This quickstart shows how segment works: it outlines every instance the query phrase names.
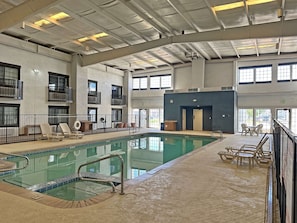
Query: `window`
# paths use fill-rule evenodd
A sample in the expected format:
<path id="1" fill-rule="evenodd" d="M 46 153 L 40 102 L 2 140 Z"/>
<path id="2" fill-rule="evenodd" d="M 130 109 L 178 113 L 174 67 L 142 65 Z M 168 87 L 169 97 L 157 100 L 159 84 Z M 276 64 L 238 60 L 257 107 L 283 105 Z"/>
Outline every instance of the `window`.
<path id="1" fill-rule="evenodd" d="M 122 99 L 122 87 L 120 86 L 112 85 L 112 99 Z"/>
<path id="2" fill-rule="evenodd" d="M 88 83 L 88 95 L 92 96 L 96 96 L 97 92 L 97 83 L 98 82 L 94 81 L 89 80 Z"/>
<path id="3" fill-rule="evenodd" d="M 297 64 L 295 63 L 289 63 L 285 64 L 280 64 L 278 65 L 277 76 L 277 81 L 280 82 L 293 80 L 297 80 Z"/>
<path id="4" fill-rule="evenodd" d="M 19 80 L 20 76 L 20 66 L 9 64 L 4 63 L 0 63 L 0 77 L 1 81 L 5 80 L 6 79 Z"/>
<path id="5" fill-rule="evenodd" d="M 151 76 L 150 79 L 150 89 L 164 89 L 171 88 L 171 75 L 160 75 L 158 76 Z"/>
<path id="6" fill-rule="evenodd" d="M 290 81 L 291 77 L 290 76 L 291 71 L 290 70 L 290 65 L 278 65 L 277 76 L 277 81 Z"/>
<path id="7" fill-rule="evenodd" d="M 68 121 L 69 107 L 65 106 L 49 106 L 48 109 L 48 113 L 49 115 L 48 120 L 49 124 L 54 125 L 58 125 L 60 123 L 68 123 Z"/>
<path id="8" fill-rule="evenodd" d="M 256 76 L 255 81 L 256 79 L 256 83 L 267 83 L 271 82 L 272 78 L 272 66 L 267 66 L 265 67 L 259 67 L 255 68 L 256 73 L 255 71 Z"/>
<path id="9" fill-rule="evenodd" d="M 97 123 L 97 108 L 88 108 L 88 121 L 90 121 L 96 123 Z"/>
<path id="10" fill-rule="evenodd" d="M 137 77 L 133 78 L 133 90 L 146 90 L 147 88 L 147 77 Z"/>
<path id="11" fill-rule="evenodd" d="M 51 91 L 60 92 L 64 92 L 65 94 L 66 90 L 65 89 L 69 87 L 69 77 L 65 75 L 49 72 L 49 90 Z"/>
<path id="12" fill-rule="evenodd" d="M 122 120 L 122 109 L 112 109 L 112 122 L 121 122 Z"/>
<path id="13" fill-rule="evenodd" d="M 19 109 L 20 105 L 10 104 L 0 104 L 0 127 L 18 127 L 19 125 Z"/>
<path id="14" fill-rule="evenodd" d="M 163 109 L 149 109 L 149 127 L 156 128 L 160 129 L 160 123 L 163 122 Z"/>
<path id="15" fill-rule="evenodd" d="M 253 124 L 253 109 L 251 108 L 247 108 L 249 109 L 239 109 L 238 112 L 238 130 L 241 131 L 242 131 L 241 126 L 242 123 L 244 123 L 248 125 L 248 126 L 252 126 Z"/>
<path id="16" fill-rule="evenodd" d="M 240 68 L 239 71 L 239 82 L 240 84 L 245 83 L 253 83 L 254 81 L 254 69 L 252 68 Z"/>
<path id="17" fill-rule="evenodd" d="M 255 123 L 256 125 L 261 124 L 263 124 L 263 128 L 262 131 L 265 132 L 270 132 L 271 126 L 271 109 L 265 109 L 261 108 L 261 109 L 256 108 L 255 111 L 255 119 L 256 117 Z"/>
<path id="18" fill-rule="evenodd" d="M 272 65 L 262 65 L 264 66 L 250 67 L 243 67 L 239 68 L 239 84 L 244 84 L 263 83 L 270 83 L 272 80 Z"/>

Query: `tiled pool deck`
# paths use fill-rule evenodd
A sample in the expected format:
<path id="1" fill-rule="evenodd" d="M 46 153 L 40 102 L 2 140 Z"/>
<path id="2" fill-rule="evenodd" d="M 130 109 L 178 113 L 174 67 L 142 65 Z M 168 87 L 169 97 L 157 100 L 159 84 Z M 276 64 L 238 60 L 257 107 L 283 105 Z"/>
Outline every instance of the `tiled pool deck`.
<path id="1" fill-rule="evenodd" d="M 228 146 L 238 147 L 244 143 L 255 144 L 259 141 L 260 137 L 252 136 L 228 135 L 224 134 L 224 139 L 211 144 L 202 149 L 195 151 L 165 165 L 135 180 L 130 181 L 125 183 L 125 195 L 109 193 L 102 195 L 88 201 L 74 202 L 61 201 L 35 192 L 22 190 L 0 182 L 0 194 L 1 222 L 10 223 L 20 222 L 37 223 L 61 222 L 65 223 L 82 222 L 95 223 L 99 222 L 122 223 L 167 223 L 183 223 L 242 222 L 240 223 L 264 222 L 265 214 L 265 204 L 267 185 L 267 168 L 261 168 L 257 166 L 249 170 L 247 162 L 237 168 L 235 163 L 230 164 L 222 162 L 216 153 Z M 60 142 L 38 141 L 4 145 L 0 145 L 0 152 L 14 153 L 67 146 L 72 144 L 83 143 L 114 137 L 129 135 L 129 131 L 105 133 L 94 135 L 87 135 L 82 139 L 66 139 Z M 176 132 L 176 133 L 199 134 L 211 135 L 207 132 L 188 132 Z"/>

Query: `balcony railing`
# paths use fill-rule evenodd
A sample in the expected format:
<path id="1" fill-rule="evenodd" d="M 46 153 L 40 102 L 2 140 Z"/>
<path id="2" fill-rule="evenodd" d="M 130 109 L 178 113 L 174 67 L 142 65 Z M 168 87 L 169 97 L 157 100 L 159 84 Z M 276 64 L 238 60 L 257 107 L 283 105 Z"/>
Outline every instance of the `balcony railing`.
<path id="1" fill-rule="evenodd" d="M 72 88 L 68 87 L 65 88 L 61 90 L 61 89 L 58 90 L 54 88 L 51 86 L 49 86 L 48 89 L 48 101 L 55 101 L 71 103 L 73 102 L 73 99 Z"/>
<path id="2" fill-rule="evenodd" d="M 23 82 L 19 80 L 11 79 L 0 79 L 0 97 L 14 98 L 15 99 L 19 100 L 23 99 Z"/>
<path id="3" fill-rule="evenodd" d="M 88 104 L 101 104 L 101 92 L 89 91 L 88 94 Z"/>
<path id="4" fill-rule="evenodd" d="M 126 105 L 126 96 L 124 95 L 112 95 L 111 104 L 112 105 Z"/>

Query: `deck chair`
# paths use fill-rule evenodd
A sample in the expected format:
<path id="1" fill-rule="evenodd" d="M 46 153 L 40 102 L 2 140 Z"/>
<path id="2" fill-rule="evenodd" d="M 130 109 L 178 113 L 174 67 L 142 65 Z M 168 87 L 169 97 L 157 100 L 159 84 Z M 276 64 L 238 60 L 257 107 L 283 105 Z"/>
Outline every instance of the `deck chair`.
<path id="1" fill-rule="evenodd" d="M 62 141 L 64 138 L 64 136 L 59 133 L 53 133 L 51 128 L 49 124 L 47 123 L 42 123 L 44 124 L 40 124 L 41 134 L 42 134 L 42 138 L 45 138 L 49 140 L 53 140 Z"/>
<path id="2" fill-rule="evenodd" d="M 60 123 L 59 125 L 64 136 L 67 137 L 71 138 L 80 139 L 85 135 L 80 132 L 82 131 L 72 131 L 67 123 Z"/>
<path id="3" fill-rule="evenodd" d="M 272 157 L 270 151 L 265 151 L 263 150 L 263 146 L 267 141 L 270 138 L 267 136 L 262 139 L 259 142 L 256 146 L 246 144 L 242 146 L 238 149 L 230 148 L 232 147 L 227 147 L 225 151 L 221 151 L 217 153 L 220 157 L 222 161 L 231 163 L 231 162 L 235 160 L 237 161 L 237 166 L 241 161 L 242 163 L 242 159 L 247 158 L 249 159 L 249 166 L 253 165 L 255 160 L 259 166 L 266 166 L 270 165 L 272 161 Z"/>
<path id="4" fill-rule="evenodd" d="M 242 123 L 241 125 L 242 131 L 241 135 L 248 135 L 246 134 L 250 132 L 250 130 L 247 125 L 248 124 Z"/>
<path id="5" fill-rule="evenodd" d="M 257 136 L 262 133 L 263 125 L 264 124 L 258 124 L 255 129 L 255 134 L 256 132 Z"/>

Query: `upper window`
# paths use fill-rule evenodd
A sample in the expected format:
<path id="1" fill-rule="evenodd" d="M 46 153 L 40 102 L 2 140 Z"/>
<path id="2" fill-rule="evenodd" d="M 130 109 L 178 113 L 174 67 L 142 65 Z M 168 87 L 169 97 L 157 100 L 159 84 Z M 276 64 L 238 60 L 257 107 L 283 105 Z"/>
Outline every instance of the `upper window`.
<path id="1" fill-rule="evenodd" d="M 122 87 L 120 86 L 112 85 L 112 99 L 122 99 Z"/>
<path id="2" fill-rule="evenodd" d="M 159 75 L 157 76 L 151 76 L 150 79 L 150 89 L 164 89 L 171 88 L 171 75 Z"/>
<path id="3" fill-rule="evenodd" d="M 97 91 L 97 83 L 98 82 L 89 80 L 88 83 L 88 95 L 96 95 Z"/>
<path id="4" fill-rule="evenodd" d="M 293 80 L 297 80 L 297 64 L 295 63 L 290 63 L 286 64 L 280 64 L 278 65 L 277 76 L 277 81 L 280 82 Z"/>
<path id="5" fill-rule="evenodd" d="M 133 90 L 146 90 L 147 88 L 147 82 L 148 78 L 146 77 L 137 77 L 133 78 Z"/>
<path id="6" fill-rule="evenodd" d="M 263 66 L 244 67 L 239 68 L 239 84 L 243 84 L 260 83 L 270 83 L 272 80 L 272 65 L 265 65 Z"/>
<path id="7" fill-rule="evenodd" d="M 19 125 L 19 107 L 21 106 L 14 104 L 0 104 L 0 127 L 18 127 Z"/>
<path id="8" fill-rule="evenodd" d="M 69 77 L 65 75 L 49 72 L 49 89 L 50 91 L 61 92 L 65 92 L 65 90 L 68 86 L 69 88 Z"/>
<path id="9" fill-rule="evenodd" d="M 20 76 L 20 66 L 9 64 L 4 63 L 0 63 L 0 79 L 2 80 L 6 79 L 19 80 Z"/>

